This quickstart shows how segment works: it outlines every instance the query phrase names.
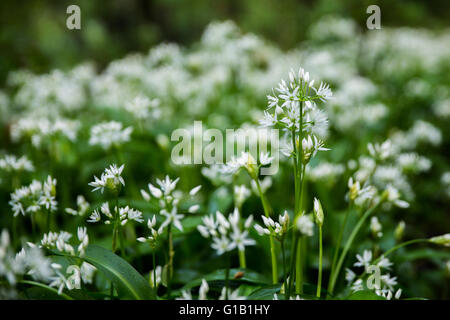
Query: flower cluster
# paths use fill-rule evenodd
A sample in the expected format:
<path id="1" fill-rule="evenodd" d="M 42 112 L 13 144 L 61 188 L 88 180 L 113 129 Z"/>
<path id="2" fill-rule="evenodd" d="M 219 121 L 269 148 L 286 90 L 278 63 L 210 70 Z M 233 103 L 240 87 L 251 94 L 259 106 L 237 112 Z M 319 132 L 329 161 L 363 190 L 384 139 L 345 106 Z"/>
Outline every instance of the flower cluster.
<path id="1" fill-rule="evenodd" d="M 132 127 L 123 128 L 122 123 L 115 121 L 111 121 L 107 122 L 104 122 L 97 124 L 91 128 L 89 143 L 91 145 L 98 145 L 106 150 L 112 147 L 117 147 L 129 141 L 130 141 L 130 136 L 133 130 Z"/>
<path id="2" fill-rule="evenodd" d="M 286 210 L 283 215 L 279 215 L 278 223 L 271 218 L 263 215 L 261 217 L 263 221 L 265 228 L 256 223 L 254 226 L 255 230 L 257 231 L 260 236 L 267 235 L 271 235 L 280 240 L 283 239 L 288 230 L 289 224 L 289 215 Z"/>
<path id="3" fill-rule="evenodd" d="M 121 175 L 125 165 L 123 164 L 118 168 L 116 164 L 112 164 L 108 169 L 107 167 L 98 179 L 97 176 L 94 176 L 94 181 L 87 184 L 94 188 L 92 192 L 99 190 L 103 193 L 105 188 L 107 188 L 117 193 L 119 192 L 121 186 L 125 186 L 125 181 Z"/>
<path id="4" fill-rule="evenodd" d="M 104 202 L 101 206 L 99 210 L 98 209 L 94 210 L 87 221 L 87 222 L 94 223 L 101 221 L 101 212 L 106 218 L 103 224 L 112 224 L 117 218 L 121 226 L 124 226 L 128 221 L 133 220 L 139 223 L 143 222 L 142 212 L 138 210 L 128 207 L 130 206 L 120 207 L 114 207 L 114 211 L 111 212 L 108 202 Z M 115 215 L 116 212 L 118 212 L 118 216 Z"/>
<path id="5" fill-rule="evenodd" d="M 242 167 L 246 170 L 252 179 L 257 179 L 259 174 L 259 168 L 262 166 L 268 165 L 272 162 L 273 158 L 269 153 L 265 153 L 261 152 L 258 161 L 248 152 L 243 151 L 239 157 L 235 157 L 235 156 L 222 167 L 222 172 L 229 174 L 234 174 L 238 172 Z"/>
<path id="6" fill-rule="evenodd" d="M 383 271 L 389 271 L 393 265 L 391 261 L 386 257 L 382 256 L 374 260 L 372 251 L 368 250 L 364 250 L 363 255 L 356 255 L 357 262 L 353 263 L 355 267 L 360 267 L 364 268 L 363 273 L 358 277 L 355 272 L 348 268 L 347 267 L 345 277 L 352 292 L 355 292 L 367 289 L 373 290 L 377 295 L 382 296 L 388 300 L 392 299 L 392 297 L 399 299 L 401 295 L 402 289 L 395 290 L 395 286 L 397 285 L 397 277 L 393 277 L 388 273 L 383 274 L 381 273 L 373 275 L 376 277 L 372 283 L 369 279 L 364 280 L 366 276 L 374 271 L 375 269 Z"/>
<path id="7" fill-rule="evenodd" d="M 14 173 L 18 172 L 25 171 L 31 172 L 34 171 L 34 167 L 31 161 L 25 156 L 18 158 L 16 156 L 12 155 L 6 155 L 2 158 L 0 158 L 0 169 L 10 173 L 14 172 Z"/>
<path id="8" fill-rule="evenodd" d="M 54 179 L 50 176 L 48 176 L 47 180 L 43 183 L 34 179 L 29 186 L 24 186 L 17 189 L 11 194 L 11 199 L 9 202 L 15 217 L 22 213 L 24 217 L 26 213 L 33 213 L 45 211 L 48 212 L 55 212 L 57 209 L 57 202 L 55 198 L 56 194 L 56 179 Z"/>
<path id="9" fill-rule="evenodd" d="M 144 96 L 137 96 L 132 101 L 125 103 L 125 109 L 133 115 L 137 119 L 141 120 L 150 118 L 153 119 L 159 119 L 161 112 L 159 108 L 160 103 L 159 99 L 153 99 L 151 100 Z"/>
<path id="10" fill-rule="evenodd" d="M 179 180 L 179 177 L 172 181 L 169 176 L 166 176 L 164 180 L 156 179 L 157 187 L 150 183 L 148 185 L 149 192 L 142 189 L 141 194 L 146 201 L 151 201 L 152 197 L 157 200 L 160 210 L 160 214 L 165 217 L 165 221 L 161 225 L 162 230 L 171 224 L 181 231 L 183 230 L 181 220 L 184 216 L 184 214 L 178 214 L 178 205 L 184 194 L 180 190 L 176 190 L 176 186 Z M 200 185 L 193 188 L 189 193 L 190 197 L 194 197 L 202 187 Z M 188 213 L 195 213 L 200 208 L 198 204 L 193 204 L 188 209 Z"/>
<path id="11" fill-rule="evenodd" d="M 227 219 L 221 212 L 217 211 L 215 215 L 211 214 L 202 218 L 203 224 L 196 227 L 203 237 L 212 239 L 211 247 L 216 251 L 218 255 L 222 255 L 223 253 L 231 251 L 236 248 L 241 251 L 245 251 L 245 246 L 255 245 L 255 241 L 248 237 L 248 231 L 252 224 L 253 220 L 253 216 L 251 215 L 242 223 L 239 211 L 236 207 L 233 212 L 229 214 Z"/>

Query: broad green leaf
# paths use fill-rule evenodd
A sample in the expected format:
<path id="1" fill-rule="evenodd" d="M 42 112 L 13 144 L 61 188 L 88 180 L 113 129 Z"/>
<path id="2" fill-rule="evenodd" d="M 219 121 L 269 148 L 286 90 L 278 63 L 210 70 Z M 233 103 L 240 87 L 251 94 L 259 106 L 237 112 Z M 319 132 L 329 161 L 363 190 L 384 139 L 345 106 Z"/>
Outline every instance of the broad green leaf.
<path id="1" fill-rule="evenodd" d="M 358 291 L 351 294 L 345 299 L 350 300 L 386 300 L 384 297 L 380 296 L 379 296 L 374 292 L 370 290 L 361 290 L 363 291 Z"/>
<path id="2" fill-rule="evenodd" d="M 95 266 L 96 268 L 112 281 L 121 298 L 128 299 L 135 299 L 139 300 L 148 299 L 156 299 L 154 292 L 147 281 L 127 262 L 110 251 L 101 247 L 93 245 L 89 245 L 83 259 Z"/>
<path id="3" fill-rule="evenodd" d="M 281 286 L 279 283 L 278 285 L 274 285 L 266 286 L 256 290 L 249 295 L 247 299 L 250 300 L 273 300 L 274 294 L 279 294 L 280 288 L 281 290 Z"/>

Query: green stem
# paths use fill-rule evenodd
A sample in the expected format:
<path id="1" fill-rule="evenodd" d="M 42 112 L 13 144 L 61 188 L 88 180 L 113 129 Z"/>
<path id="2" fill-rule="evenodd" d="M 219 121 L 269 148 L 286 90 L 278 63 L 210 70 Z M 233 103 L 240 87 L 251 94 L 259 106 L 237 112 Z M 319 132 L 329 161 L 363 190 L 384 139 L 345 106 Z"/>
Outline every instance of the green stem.
<path id="1" fill-rule="evenodd" d="M 285 251 L 284 240 L 283 238 L 281 241 L 282 258 L 283 260 L 283 284 L 285 288 L 285 298 L 287 297 L 286 292 L 288 284 L 287 281 L 286 263 Z"/>
<path id="2" fill-rule="evenodd" d="M 322 226 L 319 226 L 319 272 L 318 277 L 317 292 L 316 296 L 319 298 L 321 297 L 321 293 L 322 277 L 322 258 L 323 254 L 322 239 Z"/>
<path id="3" fill-rule="evenodd" d="M 156 251 L 154 247 L 153 249 L 152 255 L 153 261 L 153 285 L 151 282 L 151 284 L 155 291 L 155 297 L 156 295 L 156 280 L 157 282 L 156 275 Z"/>
<path id="4" fill-rule="evenodd" d="M 241 268 L 246 268 L 246 263 L 245 250 L 238 250 L 239 254 L 240 269 Z"/>
<path id="5" fill-rule="evenodd" d="M 334 272 L 331 276 L 330 281 L 329 292 L 332 296 L 334 289 L 335 285 L 343 263 L 350 248 L 360 229 L 369 216 L 370 216 L 381 203 L 381 199 L 377 204 L 368 209 L 360 219 L 357 224 L 352 231 L 348 239 L 340 256 Z"/>
<path id="6" fill-rule="evenodd" d="M 293 245 L 291 257 L 290 271 L 289 275 L 290 279 L 289 280 L 289 284 L 287 292 L 287 298 L 288 300 L 291 296 L 291 293 L 293 288 L 294 278 L 295 278 L 294 274 L 295 266 L 296 255 L 298 244 L 298 239 L 299 237 L 294 233 Z"/>
<path id="7" fill-rule="evenodd" d="M 298 295 L 303 293 L 303 272 L 302 253 L 303 241 L 302 237 L 299 237 L 297 241 L 298 241 L 297 249 L 296 254 L 296 272 L 295 291 Z"/>
<path id="8" fill-rule="evenodd" d="M 277 285 L 278 279 L 277 262 L 276 255 L 274 238 L 271 234 L 269 237 L 270 241 L 271 265 L 272 263 L 272 283 Z M 258 179 L 254 179 L 262 202 L 264 211 L 266 217 L 270 217 L 271 208 L 266 199 L 264 193 L 263 193 Z"/>
<path id="9" fill-rule="evenodd" d="M 298 247 L 297 251 L 296 276 L 297 281 L 296 282 L 296 292 L 299 293 L 303 293 L 303 271 L 302 254 L 303 248 L 302 244 L 304 240 L 300 239 L 300 244 Z M 305 178 L 305 174 L 306 164 L 303 164 L 302 171 L 300 188 L 299 203 L 299 214 L 301 215 L 303 211 L 303 194 Z"/>
<path id="10" fill-rule="evenodd" d="M 403 247 L 413 244 L 418 243 L 429 242 L 429 240 L 427 239 L 415 239 L 407 241 L 406 241 L 397 245 L 393 247 L 387 251 L 381 256 L 386 257 L 395 251 Z M 376 259 L 373 263 L 375 265 L 380 261 L 381 257 L 380 255 L 380 257 Z"/>
<path id="11" fill-rule="evenodd" d="M 168 284 L 167 289 L 168 287 L 167 294 L 168 298 L 170 298 L 171 288 L 171 283 L 173 275 L 173 263 L 174 253 L 173 246 L 172 227 L 172 223 L 169 223 L 168 228 L 168 233 L 169 251 L 168 274 L 168 278 L 167 280 Z"/>
<path id="12" fill-rule="evenodd" d="M 338 238 L 334 252 L 333 257 L 330 273 L 332 275 L 335 269 L 337 261 L 338 255 L 340 248 L 343 236 L 344 231 L 348 220 L 350 210 L 351 212 L 351 207 L 349 207 L 345 214 L 344 220 L 339 232 Z M 330 285 L 328 288 L 329 291 L 330 287 Z M 331 284 L 331 283 L 332 282 L 328 283 Z"/>
<path id="13" fill-rule="evenodd" d="M 60 296 L 67 300 L 74 300 L 73 298 L 63 292 L 60 294 L 58 294 L 58 290 L 49 286 L 38 282 L 26 280 L 20 280 L 19 283 L 24 284 L 32 285 L 33 286 L 40 287 L 52 292 L 56 293 Z"/>
<path id="14" fill-rule="evenodd" d="M 229 253 L 224 254 L 226 255 L 227 264 L 225 278 L 225 300 L 228 300 L 229 296 L 229 282 L 230 264 L 230 257 Z"/>

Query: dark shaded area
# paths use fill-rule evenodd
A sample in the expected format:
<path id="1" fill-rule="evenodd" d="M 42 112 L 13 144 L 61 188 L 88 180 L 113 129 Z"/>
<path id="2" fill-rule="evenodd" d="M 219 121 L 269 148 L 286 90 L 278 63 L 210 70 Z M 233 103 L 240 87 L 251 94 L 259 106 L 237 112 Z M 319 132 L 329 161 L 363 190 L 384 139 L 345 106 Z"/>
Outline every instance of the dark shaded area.
<path id="1" fill-rule="evenodd" d="M 45 72 L 53 68 L 67 68 L 83 61 L 92 60 L 102 67 L 112 60 L 134 51 L 145 52 L 154 44 L 165 41 L 181 43 L 187 45 L 197 40 L 207 24 L 213 20 L 233 19 L 246 32 L 253 32 L 264 37 L 286 49 L 297 46 L 300 41 L 304 39 L 307 26 L 325 14 L 335 14 L 351 17 L 363 27 L 367 19 L 366 8 L 372 4 L 377 4 L 382 8 L 382 26 L 421 26 L 429 28 L 441 28 L 447 26 L 450 19 L 450 6 L 448 1 L 443 0 L 421 1 L 399 1 L 349 0 L 345 1 L 327 0 L 314 1 L 278 0 L 240 0 L 218 1 L 190 0 L 127 0 L 103 1 L 81 0 L 61 1 L 29 0 L 23 3 L 13 0 L 1 0 L 0 8 L 0 83 L 3 83 L 9 71 L 25 67 L 35 72 Z M 81 7 L 81 30 L 67 30 L 66 25 L 66 8 L 73 3 Z"/>

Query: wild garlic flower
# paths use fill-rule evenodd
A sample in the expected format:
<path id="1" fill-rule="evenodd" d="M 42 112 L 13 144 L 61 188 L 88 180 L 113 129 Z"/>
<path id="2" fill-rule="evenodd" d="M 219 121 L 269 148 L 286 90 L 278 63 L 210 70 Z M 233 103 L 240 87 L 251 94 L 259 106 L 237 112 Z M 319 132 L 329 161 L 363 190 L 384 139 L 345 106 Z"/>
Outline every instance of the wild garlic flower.
<path id="1" fill-rule="evenodd" d="M 91 145 L 98 145 L 106 150 L 114 146 L 119 146 L 129 141 L 130 141 L 130 136 L 133 130 L 132 127 L 123 128 L 122 123 L 115 121 L 108 122 L 103 122 L 92 127 L 91 129 L 89 143 Z"/>
<path id="2" fill-rule="evenodd" d="M 66 208 L 65 211 L 67 213 L 74 216 L 84 216 L 88 211 L 90 207 L 90 205 L 82 195 L 78 195 L 77 198 L 77 210 L 70 208 Z"/>
<path id="3" fill-rule="evenodd" d="M 94 266 L 86 262 L 82 262 L 81 266 L 75 265 L 70 265 L 66 268 L 65 275 L 61 271 L 61 265 L 53 264 L 56 275 L 51 277 L 49 285 L 51 287 L 56 287 L 58 290 L 58 294 L 61 294 L 66 287 L 68 290 L 81 289 L 81 283 L 89 284 L 93 282 L 93 279 L 96 269 Z"/>
<path id="4" fill-rule="evenodd" d="M 235 185 L 233 191 L 234 189 L 234 200 L 236 207 L 241 208 L 246 199 L 250 196 L 251 193 L 249 189 L 244 185 Z"/>
<path id="5" fill-rule="evenodd" d="M 83 257 L 85 253 L 85 250 L 89 243 L 89 239 L 86 227 L 78 227 L 77 234 L 79 244 L 76 251 L 72 245 L 69 242 L 73 235 L 67 231 L 53 232 L 45 233 L 41 241 L 41 246 L 50 249 L 56 249 L 61 252 L 67 253 L 74 256 L 75 256 L 77 252 L 80 257 Z"/>
<path id="6" fill-rule="evenodd" d="M 272 162 L 273 158 L 268 154 L 270 153 L 265 153 L 261 152 L 258 161 L 248 152 L 243 151 L 239 157 L 234 157 L 224 165 L 222 167 L 222 172 L 229 174 L 234 174 L 238 172 L 242 168 L 246 169 L 246 170 L 252 179 L 257 179 L 259 174 L 259 168 L 262 166 L 268 165 Z"/>
<path id="7" fill-rule="evenodd" d="M 150 283 L 153 288 L 158 288 L 162 281 L 162 267 L 160 266 L 156 266 L 156 269 L 150 271 Z M 155 273 L 156 275 L 156 280 L 155 277 Z"/>
<path id="8" fill-rule="evenodd" d="M 294 146 L 291 138 L 286 144 L 285 150 L 283 152 L 287 157 L 298 156 L 296 150 L 302 150 L 303 159 L 301 160 L 306 164 L 319 151 L 326 151 L 324 144 L 318 137 L 326 136 L 328 128 L 328 119 L 325 113 L 317 107 L 316 101 L 320 101 L 324 102 L 328 100 L 332 97 L 332 93 L 328 85 L 321 83 L 317 90 L 314 86 L 314 80 L 310 79 L 309 73 L 300 67 L 299 72 L 289 71 L 289 81 L 282 80 L 272 94 L 267 96 L 268 100 L 268 108 L 264 113 L 264 117 L 260 122 L 261 125 L 267 127 L 280 127 L 290 132 L 297 133 Z"/>
<path id="9" fill-rule="evenodd" d="M 254 245 L 256 242 L 248 237 L 248 231 L 252 224 L 254 216 L 250 215 L 242 225 L 241 220 L 240 213 L 236 207 L 233 212 L 229 214 L 227 219 L 220 211 L 216 211 L 215 218 L 212 214 L 202 218 L 203 224 L 196 226 L 201 235 L 206 238 L 211 238 L 213 242 L 210 246 L 216 251 L 218 255 L 222 255 L 223 253 L 231 251 L 236 248 L 241 251 L 244 251 L 246 246 Z"/>
<path id="10" fill-rule="evenodd" d="M 9 173 L 13 173 L 25 171 L 31 172 L 34 171 L 34 167 L 31 161 L 25 156 L 18 158 L 14 155 L 6 155 L 2 158 L 0 158 L 0 170 L 2 170 Z"/>
<path id="11" fill-rule="evenodd" d="M 295 227 L 298 232 L 302 235 L 311 237 L 314 233 L 314 223 L 312 217 L 309 215 L 304 214 L 297 217 L 295 223 Z"/>
<path id="12" fill-rule="evenodd" d="M 159 99 L 150 99 L 144 96 L 139 95 L 135 97 L 132 101 L 127 102 L 125 105 L 125 109 L 133 115 L 137 119 L 141 120 L 150 118 L 155 119 L 159 118 L 161 112 L 159 108 L 160 103 Z"/>
<path id="13" fill-rule="evenodd" d="M 377 193 L 377 189 L 373 186 L 370 185 L 366 182 L 362 188 L 359 180 L 354 180 L 351 176 L 348 181 L 349 192 L 348 192 L 347 196 L 349 200 L 357 205 L 357 206 L 361 207 L 365 205 L 371 201 L 376 197 Z"/>
<path id="14" fill-rule="evenodd" d="M 397 278 L 392 276 L 388 273 L 383 274 L 382 272 L 386 270 L 390 270 L 392 266 L 392 262 L 387 258 L 382 255 L 377 259 L 377 263 L 373 265 L 373 255 L 371 250 L 364 250 L 362 255 L 356 254 L 357 262 L 353 263 L 355 267 L 363 267 L 364 271 L 361 275 L 357 277 L 355 272 L 350 269 L 346 268 L 346 279 L 352 292 L 368 289 L 373 290 L 376 294 L 384 297 L 388 300 L 392 298 L 395 287 L 397 284 Z M 371 274 L 370 267 L 377 267 L 381 271 L 379 278 L 371 283 L 372 286 L 369 286 L 369 275 Z M 395 296 L 397 300 L 401 294 L 401 290 L 400 288 Z"/>
<path id="15" fill-rule="evenodd" d="M 150 231 L 150 235 L 146 238 L 145 237 L 141 237 L 137 238 L 137 241 L 142 242 L 149 242 L 152 247 L 155 247 L 157 241 L 159 237 L 162 233 L 163 231 L 163 227 L 161 226 L 157 229 L 155 229 L 156 225 L 156 217 L 157 216 L 153 215 L 152 219 L 148 219 L 147 226 Z"/>
<path id="16" fill-rule="evenodd" d="M 143 220 L 142 212 L 138 210 L 131 208 L 128 206 L 123 207 L 119 207 L 115 206 L 113 211 L 110 210 L 109 204 L 110 203 L 106 202 L 101 205 L 100 212 L 98 209 L 94 210 L 86 222 L 96 223 L 101 221 L 101 213 L 107 218 L 104 222 L 104 224 L 113 224 L 116 219 L 121 226 L 124 226 L 128 222 L 132 220 L 137 221 L 135 222 L 141 223 L 145 220 Z"/>
<path id="17" fill-rule="evenodd" d="M 262 179 L 263 180 L 258 180 L 259 182 L 262 193 L 266 193 L 266 192 L 272 185 L 272 178 L 269 176 L 267 176 Z M 259 195 L 259 190 L 258 192 L 257 184 L 255 180 L 251 180 L 251 187 L 254 194 Z"/>
<path id="18" fill-rule="evenodd" d="M 221 295 L 219 296 L 219 300 L 246 300 L 246 297 L 239 294 L 239 288 L 236 289 L 232 291 L 228 288 L 228 298 L 227 295 L 227 288 L 225 287 L 223 287 L 221 291 Z"/>
<path id="19" fill-rule="evenodd" d="M 289 215 L 286 210 L 283 215 L 279 215 L 278 222 L 273 221 L 273 219 L 269 217 L 262 215 L 261 217 L 263 221 L 265 228 L 257 224 L 254 225 L 255 230 L 257 231 L 260 236 L 267 235 L 273 235 L 276 239 L 280 240 L 284 239 L 284 237 L 288 230 L 289 224 Z"/>
<path id="20" fill-rule="evenodd" d="M 103 193 L 105 188 L 107 188 L 117 193 L 120 190 L 121 186 L 125 186 L 125 181 L 121 175 L 125 165 L 123 164 L 118 168 L 116 164 L 112 164 L 108 169 L 107 167 L 98 179 L 94 174 L 94 181 L 87 184 L 94 188 L 92 192 L 99 190 Z"/>
<path id="21" fill-rule="evenodd" d="M 392 144 L 390 140 L 386 140 L 386 141 L 380 144 L 376 143 L 375 144 L 369 143 L 368 145 L 368 149 L 370 154 L 373 158 L 378 160 L 383 161 L 394 155 L 395 152 Z"/>
<path id="22" fill-rule="evenodd" d="M 76 140 L 77 135 L 80 125 L 79 121 L 60 118 L 56 118 L 55 120 L 50 120 L 47 118 L 24 117 L 11 125 L 11 138 L 13 142 L 17 142 L 24 138 L 30 138 L 33 146 L 37 148 L 41 147 L 44 145 L 50 145 L 53 137 L 60 138 L 58 137 L 63 137 L 72 142 Z"/>
<path id="23" fill-rule="evenodd" d="M 371 219 L 370 224 L 370 229 L 373 237 L 376 238 L 381 238 L 383 234 L 382 231 L 382 226 L 379 221 L 377 217 L 373 216 Z"/>
<path id="24" fill-rule="evenodd" d="M 3 229 L 0 235 L 0 279 L 4 280 L 11 285 L 15 285 L 17 281 L 17 278 L 21 277 L 25 273 L 26 269 L 26 260 L 18 254 L 17 256 L 13 251 L 10 239 L 9 233 L 7 229 Z"/>
<path id="25" fill-rule="evenodd" d="M 322 227 L 324 220 L 324 215 L 321 203 L 317 198 L 314 198 L 314 208 L 313 213 L 314 211 L 314 217 L 315 221 L 319 227 Z"/>
<path id="26" fill-rule="evenodd" d="M 158 203 L 160 209 L 159 213 L 167 219 L 162 223 L 160 228 L 164 229 L 165 228 L 172 224 L 182 232 L 183 228 L 181 222 L 185 215 L 178 213 L 178 205 L 183 196 L 183 192 L 176 190 L 176 186 L 179 180 L 179 178 L 172 180 L 168 175 L 162 180 L 156 179 L 156 186 L 150 183 L 148 185 L 149 192 L 142 189 L 141 192 L 142 197 L 147 201 L 151 201 L 153 197 Z M 201 185 L 199 185 L 190 190 L 189 195 L 190 197 L 194 197 L 201 189 Z M 188 209 L 188 213 L 194 213 L 198 211 L 200 207 L 198 204 L 193 204 Z"/>
<path id="27" fill-rule="evenodd" d="M 433 237 L 428 240 L 431 242 L 437 244 L 442 245 L 446 247 L 450 247 L 450 233 L 449 233 L 442 235 Z"/>
<path id="28" fill-rule="evenodd" d="M 207 294 L 209 290 L 209 286 L 206 280 L 204 279 L 203 278 L 199 289 L 199 293 L 198 300 L 208 300 L 207 298 Z M 190 290 L 182 290 L 181 293 L 182 294 L 181 297 L 175 299 L 178 300 L 193 300 L 193 298 Z"/>
<path id="29" fill-rule="evenodd" d="M 34 179 L 29 186 L 23 186 L 15 190 L 11 195 L 11 199 L 9 202 L 15 217 L 22 213 L 24 217 L 26 213 L 45 212 L 56 212 L 58 204 L 55 197 L 56 195 L 56 185 L 57 181 L 50 176 L 48 176 L 47 180 L 42 183 Z"/>

